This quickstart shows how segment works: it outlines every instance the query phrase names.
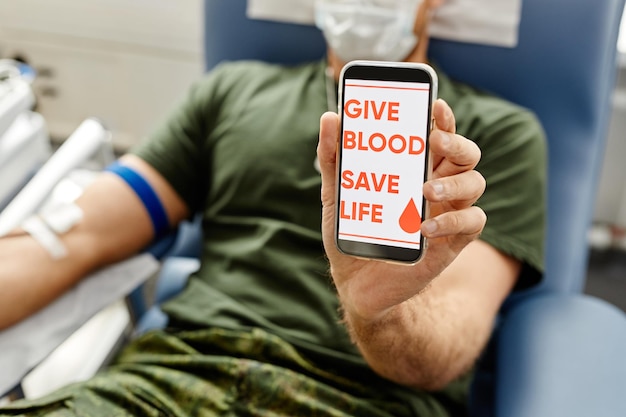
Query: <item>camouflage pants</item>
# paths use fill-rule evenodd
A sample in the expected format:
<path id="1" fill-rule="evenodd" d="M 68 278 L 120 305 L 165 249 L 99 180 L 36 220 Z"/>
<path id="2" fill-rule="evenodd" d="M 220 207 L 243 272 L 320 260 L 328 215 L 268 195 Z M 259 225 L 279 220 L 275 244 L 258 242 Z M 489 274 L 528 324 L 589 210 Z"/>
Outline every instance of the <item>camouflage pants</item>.
<path id="1" fill-rule="evenodd" d="M 262 331 L 238 332 L 220 329 L 209 329 L 179 333 L 174 336 L 164 332 L 150 333 L 135 341 L 120 355 L 115 364 L 87 382 L 71 385 L 41 399 L 14 402 L 0 409 L 0 416 L 51 416 L 55 417 L 76 416 L 86 417 L 99 416 L 111 417 L 134 416 L 193 416 L 201 417 L 224 416 L 355 416 L 363 417 L 403 416 L 412 414 L 406 406 L 382 397 L 376 390 L 325 372 L 313 366 L 301 357 L 289 344 Z"/>

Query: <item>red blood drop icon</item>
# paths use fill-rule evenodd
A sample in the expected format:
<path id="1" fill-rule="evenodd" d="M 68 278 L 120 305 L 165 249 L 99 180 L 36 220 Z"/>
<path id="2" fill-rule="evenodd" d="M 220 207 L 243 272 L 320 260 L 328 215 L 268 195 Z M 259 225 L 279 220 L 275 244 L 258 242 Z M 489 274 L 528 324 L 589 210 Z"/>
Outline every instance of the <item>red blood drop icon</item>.
<path id="1" fill-rule="evenodd" d="M 415 203 L 412 197 L 404 210 L 399 219 L 399 224 L 403 231 L 407 233 L 415 233 L 419 231 L 421 227 L 421 217 Z"/>

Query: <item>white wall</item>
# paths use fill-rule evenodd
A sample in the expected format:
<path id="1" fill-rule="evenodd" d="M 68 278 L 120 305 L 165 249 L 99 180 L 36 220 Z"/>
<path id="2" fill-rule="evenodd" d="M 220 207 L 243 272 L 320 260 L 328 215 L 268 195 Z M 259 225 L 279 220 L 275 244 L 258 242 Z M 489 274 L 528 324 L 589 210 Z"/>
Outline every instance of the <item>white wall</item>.
<path id="1" fill-rule="evenodd" d="M 626 12 L 622 17 L 621 29 L 618 41 L 618 50 L 621 54 L 617 85 L 614 95 L 609 133 L 601 176 L 596 201 L 594 219 L 596 223 L 606 225 L 613 229 L 612 233 L 616 233 L 620 235 L 615 237 L 621 239 L 621 234 L 620 230 L 626 229 L 626 170 L 624 166 L 624 159 L 626 155 Z M 618 244 L 625 244 L 625 241 Z"/>
<path id="2" fill-rule="evenodd" d="M 597 195 L 594 219 L 596 222 L 615 226 L 619 228 L 626 228 L 626 171 L 623 160 L 626 156 L 626 66 L 623 62 L 618 75 L 618 84 L 613 99 L 613 105 L 609 135 L 606 147 L 604 161 Z"/>
<path id="3" fill-rule="evenodd" d="M 622 54 L 626 54 L 626 13 L 623 13 L 622 17 L 620 30 L 618 42 L 618 49 Z"/>
<path id="4" fill-rule="evenodd" d="M 101 118 L 114 132 L 114 144 L 121 149 L 126 149 L 146 136 L 168 112 L 192 82 L 202 74 L 202 0 L 0 0 L 0 55 L 4 57 L 23 56 L 40 72 L 34 86 L 38 99 L 38 111 L 43 114 L 49 126 L 51 136 L 61 139 L 67 137 L 86 117 L 95 116 Z"/>

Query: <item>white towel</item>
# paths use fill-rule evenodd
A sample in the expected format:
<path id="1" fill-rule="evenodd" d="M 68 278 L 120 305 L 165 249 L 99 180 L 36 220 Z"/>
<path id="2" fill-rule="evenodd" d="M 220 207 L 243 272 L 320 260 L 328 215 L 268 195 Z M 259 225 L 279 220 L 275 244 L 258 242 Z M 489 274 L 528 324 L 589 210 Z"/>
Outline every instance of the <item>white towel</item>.
<path id="1" fill-rule="evenodd" d="M 515 47 L 517 43 L 522 0 L 446 0 L 436 12 L 431 27 L 431 36 L 435 38 L 465 42 L 506 47 Z M 311 25 L 315 23 L 314 0 L 248 0 L 247 16 L 253 19 L 270 20 Z"/>

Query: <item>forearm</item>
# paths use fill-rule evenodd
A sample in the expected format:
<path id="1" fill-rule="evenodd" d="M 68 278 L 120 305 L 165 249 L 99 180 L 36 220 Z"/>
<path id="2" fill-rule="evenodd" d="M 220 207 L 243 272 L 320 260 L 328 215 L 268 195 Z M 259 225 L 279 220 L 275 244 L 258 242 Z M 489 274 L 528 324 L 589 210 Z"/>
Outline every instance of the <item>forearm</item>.
<path id="1" fill-rule="evenodd" d="M 118 181 L 110 175 L 102 175 L 94 184 L 87 189 L 77 202 L 83 213 L 83 218 L 68 232 L 58 237 L 68 254 L 60 259 L 55 259 L 31 236 L 23 232 L 0 240 L 0 285 L 3 289 L 0 293 L 0 328 L 4 328 L 24 318 L 40 309 L 72 286 L 84 276 L 102 266 L 128 256 L 146 244 L 150 237 L 150 226 L 140 213 L 132 215 L 138 211 L 133 208 L 131 191 L 119 186 Z M 127 223 L 126 213 L 130 214 L 132 223 Z M 135 231 L 131 237 L 130 230 Z"/>
<path id="2" fill-rule="evenodd" d="M 431 390 L 441 388 L 471 368 L 490 334 L 492 319 L 484 320 L 477 317 L 479 313 L 465 300 L 455 294 L 447 294 L 442 298 L 436 289 L 429 287 L 420 294 L 388 311 L 379 319 L 372 321 L 364 320 L 348 313 L 344 317 L 353 340 L 357 345 L 368 363 L 379 374 L 398 383 L 416 388 Z"/>
<path id="3" fill-rule="evenodd" d="M 83 214 L 82 219 L 66 233 L 58 236 L 68 254 L 61 259 L 55 259 L 31 236 L 23 233 L 0 239 L 0 325 L 0 329 L 7 327 L 37 311 L 75 284 L 83 277 L 101 267 L 126 258 L 144 248 L 154 236 L 150 219 L 144 206 L 132 189 L 122 180 L 114 174 L 104 173 L 90 186 L 76 202 Z M 175 224 L 187 215 L 186 207 L 174 192 L 154 170 L 135 158 L 126 158 L 127 163 L 131 164 L 149 180 L 160 197 L 171 224 Z"/>
<path id="4" fill-rule="evenodd" d="M 353 339 L 372 369 L 385 377 L 401 384 L 423 389 L 436 389 L 442 387 L 471 368 L 484 347 L 491 333 L 494 320 L 501 303 L 512 288 L 519 270 L 519 262 L 503 255 L 484 242 L 477 241 L 469 245 L 449 267 L 423 291 L 406 301 L 399 304 L 373 319 L 360 316 L 346 308 L 344 318 Z"/>
<path id="5" fill-rule="evenodd" d="M 95 263 L 96 253 L 92 243 L 80 236 L 64 239 L 64 244 L 70 254 L 67 258 L 55 260 L 33 239 L 27 234 L 0 239 L 0 285 L 2 289 L 0 293 L 0 329 L 6 328 L 40 309 L 73 285 L 79 278 L 87 273 Z"/>

